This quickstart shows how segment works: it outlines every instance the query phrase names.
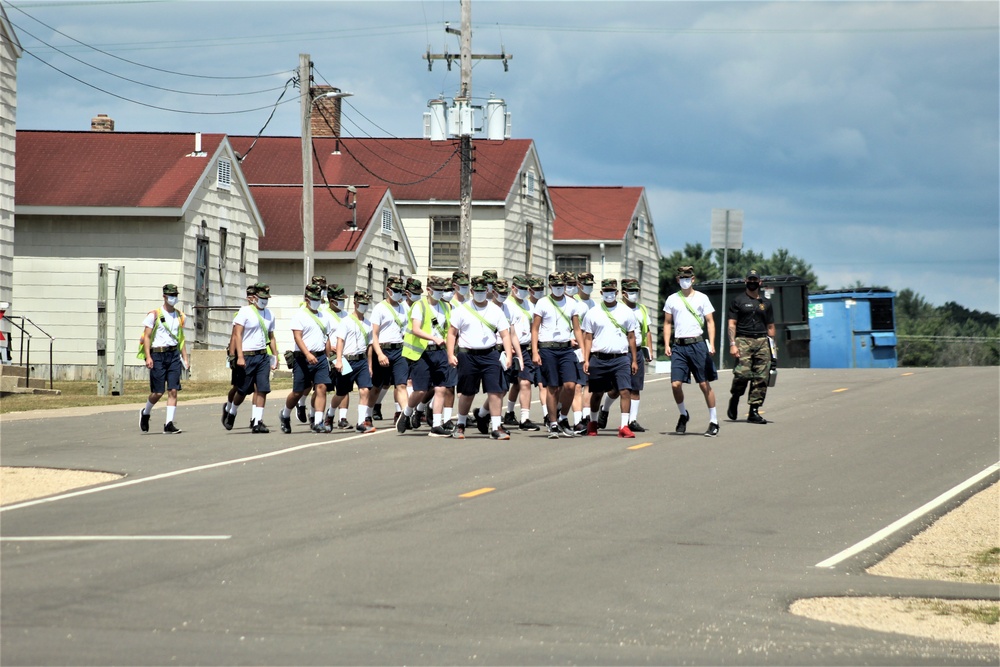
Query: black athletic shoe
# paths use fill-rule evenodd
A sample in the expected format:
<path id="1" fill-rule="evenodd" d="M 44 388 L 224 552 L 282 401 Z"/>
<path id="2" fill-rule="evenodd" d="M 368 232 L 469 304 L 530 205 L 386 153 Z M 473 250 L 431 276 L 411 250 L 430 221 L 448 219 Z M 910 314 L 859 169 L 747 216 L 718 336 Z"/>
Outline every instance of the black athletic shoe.
<path id="1" fill-rule="evenodd" d="M 727 412 L 727 416 L 729 419 L 734 421 L 738 419 L 738 405 L 740 396 L 734 394 L 731 397 L 728 406 Z"/>
<path id="2" fill-rule="evenodd" d="M 228 409 L 227 404 L 223 404 L 222 418 L 222 422 L 221 422 L 225 427 L 227 419 L 228 415 Z"/>
<path id="3" fill-rule="evenodd" d="M 264 424 L 263 419 L 259 421 L 254 423 L 251 432 L 257 434 L 265 434 L 269 433 L 268 427 Z"/>
<path id="4" fill-rule="evenodd" d="M 292 432 L 291 425 L 291 421 L 290 417 L 279 416 L 280 428 L 282 433 L 289 434 Z"/>
<path id="5" fill-rule="evenodd" d="M 408 419 L 408 428 L 412 430 L 417 430 L 421 425 L 423 421 L 423 412 L 415 410 L 408 418 L 404 417 L 404 419 Z"/>
<path id="6" fill-rule="evenodd" d="M 478 409 L 474 409 L 473 415 L 475 419 L 477 428 L 479 432 L 485 435 L 490 433 L 490 414 L 483 414 L 482 410 Z"/>
<path id="7" fill-rule="evenodd" d="M 303 405 L 296 405 L 296 415 L 297 419 L 300 423 L 304 424 L 308 423 L 308 417 L 306 407 Z"/>
<path id="8" fill-rule="evenodd" d="M 560 437 L 561 433 L 559 426 L 557 424 L 549 423 L 548 428 L 548 439 L 557 439 Z"/>
<path id="9" fill-rule="evenodd" d="M 165 424 L 163 430 L 164 434 L 176 434 L 181 433 L 181 429 L 177 428 L 172 421 Z"/>
<path id="10" fill-rule="evenodd" d="M 536 424 L 535 424 L 529 419 L 527 419 L 519 424 L 519 429 L 523 431 L 539 431 L 540 427 Z"/>
<path id="11" fill-rule="evenodd" d="M 491 439 L 496 440 L 509 440 L 510 436 L 508 432 L 502 428 L 497 430 L 492 431 L 490 435 Z"/>
<path id="12" fill-rule="evenodd" d="M 633 421 L 629 423 L 629 427 L 633 432 L 637 433 L 646 431 L 646 429 L 640 425 L 637 421 Z"/>
<path id="13" fill-rule="evenodd" d="M 747 420 L 748 423 L 761 424 L 768 424 L 767 420 L 760 415 L 758 411 L 760 406 L 750 406 L 749 414 Z"/>
<path id="14" fill-rule="evenodd" d="M 564 437 L 568 437 L 570 438 L 575 437 L 579 434 L 568 424 L 568 420 L 564 418 L 558 422 L 558 427 L 560 434 Z"/>
<path id="15" fill-rule="evenodd" d="M 140 430 L 145 433 L 149 431 L 149 425 L 150 415 L 140 411 Z"/>
<path id="16" fill-rule="evenodd" d="M 707 437 L 716 437 L 719 432 L 719 425 L 714 422 L 710 423 L 708 428 L 704 435 Z"/>
<path id="17" fill-rule="evenodd" d="M 574 431 L 577 436 L 583 436 L 587 434 L 589 419 L 583 419 L 572 427 Z"/>
<path id="18" fill-rule="evenodd" d="M 442 422 L 442 426 L 445 430 L 449 432 L 449 434 L 454 432 L 456 425 L 456 423 L 450 420 Z"/>
<path id="19" fill-rule="evenodd" d="M 341 418 L 337 425 L 339 429 L 343 430 L 347 430 L 352 428 L 350 422 L 345 418 Z"/>
<path id="20" fill-rule="evenodd" d="M 451 437 L 451 432 L 445 429 L 441 424 L 437 426 L 433 426 L 429 431 L 428 436 L 433 437 Z"/>
<path id="21" fill-rule="evenodd" d="M 510 426 L 519 426 L 519 423 L 513 411 L 508 411 L 504 416 L 502 424 Z"/>
<path id="22" fill-rule="evenodd" d="M 383 420 L 381 408 L 381 404 L 377 404 L 373 407 L 372 418 L 374 420 Z"/>
<path id="23" fill-rule="evenodd" d="M 675 429 L 675 433 L 682 434 L 686 433 L 686 426 L 689 419 L 689 414 L 685 413 L 680 416 Z"/>
<path id="24" fill-rule="evenodd" d="M 598 414 L 597 424 L 599 429 L 606 429 L 608 421 L 609 415 L 608 411 L 601 410 Z"/>
<path id="25" fill-rule="evenodd" d="M 223 424 L 227 431 L 232 430 L 233 426 L 234 426 L 236 414 L 228 413 L 227 414 Z"/>
<path id="26" fill-rule="evenodd" d="M 315 433 L 322 434 L 326 434 L 332 432 L 332 428 L 328 426 L 322 422 L 318 423 L 314 422 L 311 426 L 311 430 Z"/>
<path id="27" fill-rule="evenodd" d="M 400 413 L 399 417 L 396 420 L 395 426 L 398 433 L 403 434 L 410 426 L 410 418 L 406 415 L 404 413 Z"/>

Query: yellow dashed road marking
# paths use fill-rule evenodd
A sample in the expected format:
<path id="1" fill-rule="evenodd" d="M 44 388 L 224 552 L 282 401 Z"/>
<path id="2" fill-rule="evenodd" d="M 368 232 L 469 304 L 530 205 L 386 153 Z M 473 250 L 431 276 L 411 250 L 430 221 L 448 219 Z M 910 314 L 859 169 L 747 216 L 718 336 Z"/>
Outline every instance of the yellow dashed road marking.
<path id="1" fill-rule="evenodd" d="M 647 443 L 642 443 L 631 446 L 626 449 L 630 450 L 636 450 L 651 446 L 654 443 L 650 442 L 645 442 Z"/>
<path id="2" fill-rule="evenodd" d="M 462 494 L 460 494 L 459 498 L 471 498 L 486 494 L 496 490 L 495 488 L 486 487 L 476 490 L 472 491 Z"/>

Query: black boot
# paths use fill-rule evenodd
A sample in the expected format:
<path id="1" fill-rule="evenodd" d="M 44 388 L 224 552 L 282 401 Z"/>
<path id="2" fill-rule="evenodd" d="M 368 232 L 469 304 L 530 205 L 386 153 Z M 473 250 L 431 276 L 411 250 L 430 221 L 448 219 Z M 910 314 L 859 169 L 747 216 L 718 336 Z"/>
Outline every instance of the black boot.
<path id="1" fill-rule="evenodd" d="M 752 405 L 749 410 L 749 415 L 747 419 L 748 423 L 761 424 L 768 424 L 767 420 L 760 415 L 758 411 L 760 406 Z"/>
<path id="2" fill-rule="evenodd" d="M 738 406 L 740 395 L 738 394 L 732 394 L 728 404 L 727 417 L 731 420 L 735 421 L 738 417 Z"/>

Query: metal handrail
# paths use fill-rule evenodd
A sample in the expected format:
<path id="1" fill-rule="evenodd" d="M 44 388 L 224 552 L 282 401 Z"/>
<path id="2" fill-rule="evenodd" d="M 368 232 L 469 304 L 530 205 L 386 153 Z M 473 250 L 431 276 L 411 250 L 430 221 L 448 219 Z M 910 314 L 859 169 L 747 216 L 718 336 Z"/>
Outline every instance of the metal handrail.
<path id="1" fill-rule="evenodd" d="M 21 332 L 21 344 L 19 348 L 19 358 L 18 365 L 24 366 L 26 370 L 26 383 L 30 378 L 31 369 L 30 364 L 31 355 L 30 351 L 31 341 L 34 336 L 25 329 L 25 324 L 30 324 L 49 340 L 49 389 L 54 389 L 54 374 L 53 355 L 54 337 L 49 334 L 27 317 L 14 315 L 5 315 L 4 319 L 9 322 Z M 24 344 L 24 337 L 27 337 L 27 345 Z M 20 320 L 21 324 L 18 323 L 13 320 Z M 11 337 L 11 344 L 13 341 L 13 334 Z M 25 357 L 27 357 L 27 363 L 25 363 Z"/>

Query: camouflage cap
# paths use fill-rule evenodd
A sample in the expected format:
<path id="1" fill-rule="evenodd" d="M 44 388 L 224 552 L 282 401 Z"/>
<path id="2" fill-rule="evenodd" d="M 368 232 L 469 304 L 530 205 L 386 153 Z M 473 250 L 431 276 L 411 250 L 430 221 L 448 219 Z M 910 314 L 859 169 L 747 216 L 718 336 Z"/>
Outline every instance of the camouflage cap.
<path id="1" fill-rule="evenodd" d="M 258 282 L 254 286 L 256 296 L 266 298 L 270 298 L 270 288 L 266 283 Z"/>
<path id="2" fill-rule="evenodd" d="M 319 284 L 313 283 L 305 288 L 305 298 L 312 300 L 322 300 L 323 293 L 323 289 Z"/>
<path id="3" fill-rule="evenodd" d="M 412 293 L 421 293 L 423 290 L 423 286 L 420 280 L 415 278 L 410 277 L 406 282 L 405 289 Z"/>
<path id="4" fill-rule="evenodd" d="M 746 275 L 746 280 L 753 278 L 760 280 L 760 275 L 756 269 L 750 269 Z"/>
<path id="5" fill-rule="evenodd" d="M 496 279 L 494 282 L 494 292 L 501 294 L 509 294 L 509 282 L 505 279 Z"/>
<path id="6" fill-rule="evenodd" d="M 610 290 L 612 289 L 617 290 L 618 286 L 617 280 L 613 278 L 607 278 L 601 280 L 601 286 L 602 290 Z"/>
<path id="7" fill-rule="evenodd" d="M 495 270 L 484 270 L 481 275 L 489 282 L 493 282 L 497 280 L 498 276 L 498 272 Z"/>
<path id="8" fill-rule="evenodd" d="M 470 280 L 468 274 L 462 271 L 455 271 L 452 275 L 452 282 L 459 285 L 470 285 Z"/>
<path id="9" fill-rule="evenodd" d="M 429 276 L 427 282 L 428 287 L 433 290 L 448 290 L 451 286 L 451 281 L 449 278 L 441 276 Z"/>
<path id="10" fill-rule="evenodd" d="M 579 284 L 588 285 L 593 285 L 595 282 L 593 274 L 588 272 L 585 272 L 578 274 L 577 279 Z"/>
<path id="11" fill-rule="evenodd" d="M 320 285 L 325 287 L 327 284 L 326 277 L 322 275 L 313 275 L 311 278 L 310 283 Z"/>
<path id="12" fill-rule="evenodd" d="M 248 297 L 255 296 L 256 294 L 256 287 L 255 285 L 251 285 L 246 288 L 246 296 Z"/>
<path id="13" fill-rule="evenodd" d="M 557 272 L 549 273 L 548 280 L 549 285 L 565 285 L 565 274 Z"/>
<path id="14" fill-rule="evenodd" d="M 623 291 L 634 292 L 640 290 L 639 281 L 634 278 L 623 278 L 621 282 L 621 287 Z"/>
<path id="15" fill-rule="evenodd" d="M 526 289 L 530 288 L 530 282 L 528 278 L 522 274 L 518 274 L 513 276 L 511 280 L 511 284 L 515 287 L 522 289 Z"/>
<path id="16" fill-rule="evenodd" d="M 545 285 L 544 281 L 541 277 L 537 276 L 529 276 L 527 280 L 529 288 L 537 290 L 544 289 Z"/>
<path id="17" fill-rule="evenodd" d="M 392 289 L 398 291 L 403 291 L 405 288 L 405 279 L 401 276 L 389 276 L 387 282 L 387 288 Z"/>
<path id="18" fill-rule="evenodd" d="M 475 276 L 470 279 L 471 289 L 475 291 L 481 291 L 487 289 L 487 281 L 485 277 L 481 276 Z"/>
<path id="19" fill-rule="evenodd" d="M 178 287 L 174 284 L 165 284 L 162 291 L 163 295 L 172 296 L 177 296 L 179 293 Z"/>
<path id="20" fill-rule="evenodd" d="M 328 298 L 333 299 L 339 299 L 345 297 L 345 288 L 335 283 L 327 284 L 327 294 Z"/>
<path id="21" fill-rule="evenodd" d="M 369 304 L 372 299 L 371 295 L 367 292 L 363 290 L 359 290 L 354 293 L 353 297 L 355 304 Z"/>
<path id="22" fill-rule="evenodd" d="M 563 280 L 567 284 L 577 284 L 577 277 L 575 273 L 571 271 L 566 271 L 562 273 Z"/>
<path id="23" fill-rule="evenodd" d="M 681 278 L 690 278 L 694 276 L 694 270 L 693 266 L 679 266 L 676 271 L 676 277 Z"/>

